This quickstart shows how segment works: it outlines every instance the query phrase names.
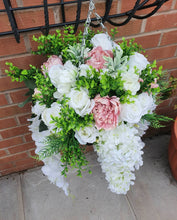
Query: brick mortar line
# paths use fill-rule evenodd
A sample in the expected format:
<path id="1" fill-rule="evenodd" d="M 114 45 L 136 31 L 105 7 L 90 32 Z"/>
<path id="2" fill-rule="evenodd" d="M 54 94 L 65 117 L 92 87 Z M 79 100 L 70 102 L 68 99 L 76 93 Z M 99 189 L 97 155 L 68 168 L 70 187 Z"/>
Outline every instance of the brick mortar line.
<path id="1" fill-rule="evenodd" d="M 24 57 L 24 55 L 30 56 L 34 54 L 28 53 L 30 52 L 26 52 L 24 53 L 16 54 L 4 56 L 0 56 L 0 61 L 5 61 L 5 60 L 10 58 L 11 59 Z"/>
<path id="2" fill-rule="evenodd" d="M 33 146 L 33 148 L 26 150 L 25 149 L 17 153 L 10 153 L 7 155 L 0 158 L 0 160 L 6 158 L 13 156 L 19 153 L 19 154 L 22 153 L 26 153 L 29 158 L 33 157 L 32 156 L 30 152 L 29 151 L 37 149 L 35 148 L 37 147 L 34 148 Z M 23 156 L 22 158 L 18 160 L 14 160 L 14 162 L 19 161 L 23 159 Z M 8 150 L 10 149 L 6 149 L 4 150 Z"/>
<path id="3" fill-rule="evenodd" d="M 17 117 L 24 116 L 29 114 L 33 114 L 30 112 L 28 113 L 26 113 L 22 114 L 22 113 L 18 115 L 8 116 L 3 118 L 0 118 L 0 121 L 6 119 L 11 118 L 15 118 L 15 116 Z M 27 124 L 20 124 L 20 126 L 29 125 Z M 5 129 L 1 129 L 1 131 L 3 130 Z M 15 125 L 15 127 L 16 127 L 16 126 Z"/>
<path id="4" fill-rule="evenodd" d="M 161 33 L 158 44 L 157 43 L 157 47 L 160 47 L 161 45 L 162 39 L 164 35 L 164 33 Z"/>
<path id="5" fill-rule="evenodd" d="M 146 27 L 147 21 L 148 20 L 144 19 L 141 24 L 141 26 L 140 33 L 144 33 Z"/>
<path id="6" fill-rule="evenodd" d="M 148 48 L 144 49 L 147 51 L 154 49 L 158 49 L 163 48 L 173 47 L 177 46 L 177 42 L 172 44 L 166 45 L 161 45 L 156 47 Z"/>
<path id="7" fill-rule="evenodd" d="M 159 33 L 163 33 L 171 31 L 173 31 L 177 30 L 177 28 L 170 28 L 166 29 L 162 29 L 157 31 L 146 32 L 142 32 L 135 35 L 125 36 L 123 37 L 128 38 L 132 38 L 138 36 L 146 36 Z M 0 57 L 0 61 L 3 61 L 8 58 L 9 59 L 24 57 L 24 55 L 30 56 L 34 54 L 32 54 L 28 52 L 27 53 L 15 54 L 11 55 L 3 56 Z M 36 34 L 39 33 L 43 34 L 39 31 L 37 32 L 36 33 Z M 123 38 L 121 37 L 117 38 L 116 39 L 116 40 L 119 39 Z M 56 30 L 57 30 L 57 28 L 53 29 Z M 51 30 L 52 32 L 52 29 Z"/>
<path id="8" fill-rule="evenodd" d="M 24 38 L 24 42 L 26 49 L 26 50 L 29 54 L 31 50 L 31 45 L 29 37 L 27 33 L 25 33 L 23 37 Z"/>
<path id="9" fill-rule="evenodd" d="M 162 60 L 166 61 L 164 60 L 170 60 L 176 58 L 177 58 L 177 57 L 176 57 L 172 56 L 174 57 L 169 57 L 164 59 L 164 58 L 156 60 L 157 62 L 160 61 L 164 61 Z M 177 68 L 176 66 L 175 70 Z M 172 69 L 167 69 L 170 70 Z M 174 68 L 173 67 L 173 69 L 174 69 Z"/>
<path id="10" fill-rule="evenodd" d="M 117 9 L 117 13 L 121 13 L 122 3 L 122 1 L 120 0 L 118 0 Z"/>
<path id="11" fill-rule="evenodd" d="M 175 55 L 173 56 L 177 56 L 177 50 L 176 48 Z"/>
<path id="12" fill-rule="evenodd" d="M 30 112 L 24 113 L 19 113 L 18 115 L 14 115 L 18 117 L 32 114 L 31 111 Z M 0 118 L 0 121 L 2 119 L 6 119 L 14 117 L 15 116 L 6 116 L 8 117 Z M 9 106 L 9 105 L 8 104 L 8 106 Z"/>
<path id="13" fill-rule="evenodd" d="M 15 115 L 14 118 L 17 124 L 17 126 L 20 126 L 21 125 L 19 119 L 19 117 Z"/>
<path id="14" fill-rule="evenodd" d="M 28 89 L 28 87 L 22 87 L 18 88 L 14 88 L 10 90 L 8 90 L 0 91 L 0 94 L 5 94 L 3 95 L 8 94 L 10 95 L 10 93 L 16 92 L 26 89 Z M 3 78 L 2 76 L 0 79 Z M 3 77 L 6 78 L 6 77 L 7 76 Z M 19 81 L 19 83 L 20 83 L 20 82 Z M 13 105 L 13 102 L 12 103 Z"/>
<path id="15" fill-rule="evenodd" d="M 13 102 L 9 93 L 7 92 L 4 93 L 4 94 L 8 103 L 8 105 L 13 103 Z"/>
<path id="16" fill-rule="evenodd" d="M 24 135 L 28 135 L 32 133 L 29 132 L 27 133 L 26 133 L 22 135 L 17 135 L 13 137 L 5 138 L 0 141 L 5 141 L 16 138 L 17 137 L 21 137 L 21 139 Z M 22 144 L 27 143 L 29 142 L 22 142 L 24 143 L 19 143 Z M 19 145 L 19 144 L 15 144 L 17 145 L 12 145 L 14 146 Z M 30 142 L 32 142 L 31 140 Z M 23 139 L 22 138 L 22 140 L 23 140 Z"/>
<path id="17" fill-rule="evenodd" d="M 29 154 L 26 152 L 29 150 L 26 150 L 12 154 L 1 157 L 0 159 L 4 159 L 18 155 L 26 153 L 27 157 L 24 157 L 27 158 L 29 157 Z M 16 159 L 13 161 L 12 162 L 20 161 L 24 159 L 25 158 L 23 157 L 21 158 L 16 160 Z M 36 148 L 31 148 L 34 149 Z"/>
<path id="18" fill-rule="evenodd" d="M 175 9 L 174 8 L 177 2 L 177 0 L 173 0 L 171 9 Z"/>
<path id="19" fill-rule="evenodd" d="M 170 9 L 166 11 L 157 11 L 153 16 L 153 17 L 161 15 L 165 14 L 164 15 L 176 13 L 177 11 L 177 9 Z"/>
<path id="20" fill-rule="evenodd" d="M 19 103 L 13 103 L 5 106 L 0 106 L 0 110 L 1 109 L 7 106 L 9 107 L 9 106 L 13 107 L 11 106 L 17 106 L 17 108 Z M 20 112 L 20 114 L 21 114 L 21 113 Z"/>
<path id="21" fill-rule="evenodd" d="M 53 12 L 54 18 L 55 23 L 61 23 L 60 18 L 60 8 L 53 8 Z"/>
<path id="22" fill-rule="evenodd" d="M 139 33 L 132 35 L 127 36 L 115 37 L 117 38 L 114 40 L 118 41 L 116 40 L 122 40 L 122 37 L 126 38 L 124 39 L 129 39 L 139 37 L 149 36 L 157 34 L 166 33 L 174 31 L 177 31 L 177 27 L 175 28 L 173 28 L 163 29 L 155 31 L 147 32 Z"/>
<path id="23" fill-rule="evenodd" d="M 15 118 L 15 116 L 20 117 L 21 116 L 28 115 L 26 114 L 22 115 L 22 114 L 18 115 L 15 115 L 9 116 L 2 118 L 0 118 L 0 121 L 4 119 L 7 119 L 13 117 Z M 20 124 L 20 126 L 23 126 L 27 125 L 29 124 Z M 19 125 L 18 124 L 17 126 L 16 126 L 12 128 L 19 127 Z M 5 129 L 1 129 L 0 131 L 5 130 Z M 27 113 L 30 114 L 32 112 Z M 7 129 L 8 129 L 7 127 L 6 130 Z M 10 129 L 11 128 L 9 128 L 9 129 Z"/>
<path id="24" fill-rule="evenodd" d="M 12 129 L 21 127 L 29 125 L 30 124 L 25 124 L 21 125 L 22 124 L 11 127 L 2 129 L 0 129 L 0 131 L 6 131 Z M 14 118 L 15 118 L 15 117 L 14 116 Z M 4 140 L 4 139 L 3 138 L 3 140 Z"/>
<path id="25" fill-rule="evenodd" d="M 16 115 L 14 116 L 9 116 L 5 118 L 1 118 L 0 121 L 6 119 L 10 119 L 14 118 L 15 120 Z M 16 127 L 16 126 L 15 125 L 15 127 Z"/>
<path id="26" fill-rule="evenodd" d="M 34 167 L 26 167 L 26 165 L 22 165 L 18 166 L 14 166 L 10 168 L 2 170 L 1 172 L 2 172 L 7 171 L 11 171 L 12 169 L 19 168 L 24 168 L 20 170 L 22 171 L 13 171 L 13 173 L 6 174 L 2 176 L 1 177 L 1 173 L 0 174 L 0 179 L 5 178 L 7 177 L 5 176 L 20 174 L 18 173 L 23 173 L 28 170 L 31 169 L 29 170 L 34 169 L 40 169 L 38 168 L 43 166 L 35 163 L 30 163 L 28 164 L 27 165 L 28 166 L 34 165 L 32 166 Z"/>

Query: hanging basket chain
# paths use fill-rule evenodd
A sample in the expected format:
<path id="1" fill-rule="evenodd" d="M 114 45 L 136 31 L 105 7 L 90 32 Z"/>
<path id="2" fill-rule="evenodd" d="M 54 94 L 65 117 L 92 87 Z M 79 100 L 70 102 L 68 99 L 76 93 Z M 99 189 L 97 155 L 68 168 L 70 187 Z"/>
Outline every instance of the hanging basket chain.
<path id="1" fill-rule="evenodd" d="M 97 11 L 96 13 L 96 9 L 95 5 L 94 0 L 90 0 L 89 4 L 89 8 L 86 21 L 85 24 L 84 32 L 83 33 L 83 37 L 81 45 L 81 60 L 84 61 L 84 53 L 86 42 L 86 38 L 88 34 L 88 32 L 91 22 L 91 16 L 93 12 L 96 18 L 97 23 L 100 25 L 104 33 L 107 35 L 108 39 L 112 40 L 108 34 L 107 29 L 104 25 L 102 21 L 102 19 L 100 15 L 98 15 Z"/>

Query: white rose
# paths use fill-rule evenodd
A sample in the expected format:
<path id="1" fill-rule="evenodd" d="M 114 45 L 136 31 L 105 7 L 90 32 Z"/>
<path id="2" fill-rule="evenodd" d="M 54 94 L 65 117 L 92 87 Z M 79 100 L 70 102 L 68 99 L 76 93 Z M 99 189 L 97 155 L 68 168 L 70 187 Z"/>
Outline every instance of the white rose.
<path id="1" fill-rule="evenodd" d="M 67 61 L 64 65 L 64 66 L 59 64 L 57 65 L 52 66 L 49 71 L 49 76 L 53 85 L 57 88 L 58 92 L 62 94 L 67 94 L 70 90 L 71 86 L 73 86 L 75 84 L 77 69 L 71 62 L 72 61 Z"/>
<path id="2" fill-rule="evenodd" d="M 46 107 L 46 105 L 41 105 L 38 100 L 32 108 L 32 113 L 37 114 L 35 115 L 40 116 L 42 112 L 43 112 Z"/>
<path id="3" fill-rule="evenodd" d="M 117 47 L 120 50 L 122 50 L 119 45 L 112 41 L 113 40 L 108 39 L 108 36 L 106 34 L 102 33 L 98 34 L 94 35 L 95 36 L 91 39 L 91 43 L 92 43 L 94 47 L 101 46 L 103 50 L 111 50 Z"/>
<path id="4" fill-rule="evenodd" d="M 72 88 L 71 91 L 68 96 L 70 98 L 69 102 L 69 106 L 73 108 L 77 114 L 80 114 L 78 115 L 83 116 L 90 113 L 94 106 L 94 101 L 89 98 L 88 94 L 88 90 L 84 89 L 81 88 L 79 92 L 79 90 L 74 90 L 76 89 Z"/>
<path id="5" fill-rule="evenodd" d="M 130 70 L 126 72 L 124 72 L 121 74 L 122 78 L 122 79 L 124 82 L 124 89 L 126 90 L 130 90 L 132 93 L 132 95 L 135 95 L 136 93 L 140 88 L 140 83 L 138 82 L 139 78 L 139 76 L 138 75 L 133 72 L 135 71 Z"/>
<path id="6" fill-rule="evenodd" d="M 130 104 L 126 103 L 121 105 L 121 111 L 120 116 L 121 120 L 125 121 L 129 123 L 138 123 L 140 120 L 143 114 L 142 113 L 142 107 L 139 101 L 140 100 L 134 99 L 133 98 L 134 102 L 135 103 L 128 103 Z"/>
<path id="7" fill-rule="evenodd" d="M 61 100 L 63 98 L 63 94 L 62 94 L 57 91 L 53 93 L 53 97 L 59 100 Z"/>
<path id="8" fill-rule="evenodd" d="M 130 69 L 134 69 L 135 65 L 139 70 L 140 72 L 144 69 L 146 68 L 147 64 L 149 64 L 149 63 L 146 57 L 143 55 L 137 52 L 135 52 L 135 54 L 130 56 L 129 59 L 128 63 L 126 64 L 128 64 Z"/>
<path id="9" fill-rule="evenodd" d="M 85 145 L 87 143 L 94 143 L 96 141 L 96 137 L 99 135 L 98 130 L 93 126 L 91 127 L 87 126 L 89 127 L 82 128 L 78 131 L 76 131 L 75 136 L 75 137 L 78 141 L 80 144 Z"/>
<path id="10" fill-rule="evenodd" d="M 46 108 L 43 112 L 42 115 L 42 119 L 45 124 L 50 128 L 48 129 L 51 129 L 55 126 L 53 125 L 55 124 L 51 123 L 52 119 L 51 116 L 58 117 L 60 117 L 60 114 L 59 116 L 61 105 L 55 102 L 53 103 L 52 104 L 50 108 Z"/>
<path id="11" fill-rule="evenodd" d="M 153 99 L 152 95 L 147 94 L 149 93 L 143 92 L 145 93 L 141 93 L 139 96 L 138 94 L 138 99 L 140 103 L 142 110 L 142 114 L 144 115 L 148 113 L 152 113 L 152 112 L 156 107 L 156 106 Z"/>
<path id="12" fill-rule="evenodd" d="M 87 76 L 87 72 L 90 70 L 90 66 L 86 64 L 81 64 L 80 67 L 80 71 L 79 75 L 82 76 L 86 77 Z"/>

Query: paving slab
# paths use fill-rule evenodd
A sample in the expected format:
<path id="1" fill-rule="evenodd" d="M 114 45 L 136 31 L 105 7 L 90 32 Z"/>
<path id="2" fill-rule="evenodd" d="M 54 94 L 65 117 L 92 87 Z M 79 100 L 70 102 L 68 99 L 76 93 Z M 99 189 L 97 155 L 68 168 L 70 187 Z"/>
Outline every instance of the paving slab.
<path id="1" fill-rule="evenodd" d="M 20 176 L 18 175 L 12 175 L 10 176 L 4 177 L 0 179 L 0 220 L 24 220 L 24 216 L 22 198 L 20 180 Z"/>
<path id="2" fill-rule="evenodd" d="M 94 220 L 134 220 L 136 219 L 132 211 L 126 196 L 118 195 L 111 193 L 107 188 L 108 185 L 101 171 L 100 166 L 96 161 L 95 153 L 91 153 L 89 156 L 89 161 L 94 161 L 94 163 L 91 162 L 93 172 L 92 175 L 85 173 L 83 178 L 79 178 L 73 173 L 69 173 L 69 180 L 72 197 L 66 197 L 63 191 L 56 187 L 43 177 L 40 170 L 33 172 L 27 172 L 23 175 L 22 182 L 23 196 L 25 216 L 25 220 Z"/>
<path id="3" fill-rule="evenodd" d="M 130 202 L 138 220 L 177 220 L 177 183 L 172 176 L 170 170 L 167 158 L 168 154 L 167 150 L 170 136 L 168 135 L 162 135 L 164 136 L 154 137 L 150 139 L 146 139 L 146 146 L 144 150 L 144 164 L 138 172 L 136 172 L 136 179 L 135 184 L 128 193 L 127 196 Z"/>
<path id="4" fill-rule="evenodd" d="M 177 220 L 177 183 L 172 176 L 170 170 L 167 156 L 167 152 L 170 135 L 164 135 L 145 139 L 146 146 L 144 149 L 144 164 L 136 174 L 136 178 L 135 185 L 131 189 L 126 196 L 113 194 L 107 189 L 108 185 L 104 175 L 101 170 L 100 166 L 97 162 L 97 158 L 94 152 L 89 153 L 88 157 L 93 171 L 92 175 L 84 173 L 83 178 L 77 177 L 74 172 L 70 172 L 68 179 L 70 186 L 72 196 L 66 197 L 63 191 L 54 185 L 49 183 L 48 179 L 44 176 L 39 168 L 32 169 L 22 174 L 15 174 L 0 178 L 0 220 Z"/>

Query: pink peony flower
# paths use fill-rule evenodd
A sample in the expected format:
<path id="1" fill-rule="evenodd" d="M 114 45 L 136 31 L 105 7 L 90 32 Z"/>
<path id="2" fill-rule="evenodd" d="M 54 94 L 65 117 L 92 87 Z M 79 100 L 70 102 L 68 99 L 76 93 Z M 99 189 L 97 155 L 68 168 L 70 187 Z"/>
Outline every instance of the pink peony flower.
<path id="1" fill-rule="evenodd" d="M 119 98 L 115 97 L 117 96 L 108 97 L 110 96 L 100 97 L 100 95 L 98 95 L 94 98 L 95 104 L 95 105 L 92 111 L 96 125 L 97 129 L 99 130 L 101 129 L 110 130 L 114 128 L 118 125 L 118 117 L 120 113 L 120 105 Z"/>
<path id="2" fill-rule="evenodd" d="M 155 77 L 154 82 L 155 83 L 151 83 L 151 88 L 158 88 L 159 86 L 157 83 L 157 79 Z"/>
<path id="3" fill-rule="evenodd" d="M 52 57 L 51 55 L 47 61 L 46 63 L 45 61 L 41 67 L 43 73 L 46 78 L 46 72 L 48 72 L 53 65 L 59 65 L 57 64 L 63 65 L 61 58 L 55 55 L 52 55 Z"/>
<path id="4" fill-rule="evenodd" d="M 101 46 L 98 46 L 94 48 L 88 53 L 88 57 L 92 57 L 88 60 L 87 60 L 86 64 L 91 66 L 97 69 L 102 69 L 104 66 L 105 62 L 106 62 L 104 58 L 103 58 L 104 56 L 113 58 L 113 52 L 110 50 L 103 50 Z"/>

